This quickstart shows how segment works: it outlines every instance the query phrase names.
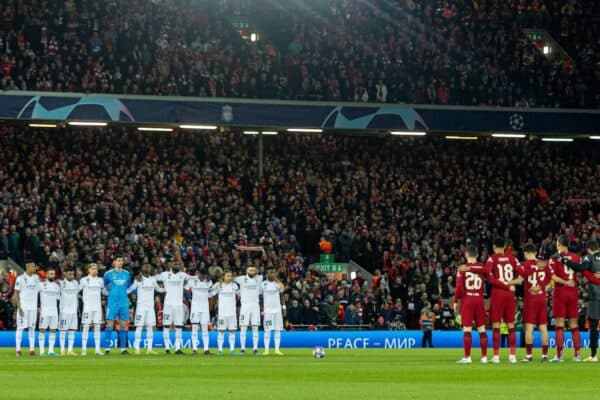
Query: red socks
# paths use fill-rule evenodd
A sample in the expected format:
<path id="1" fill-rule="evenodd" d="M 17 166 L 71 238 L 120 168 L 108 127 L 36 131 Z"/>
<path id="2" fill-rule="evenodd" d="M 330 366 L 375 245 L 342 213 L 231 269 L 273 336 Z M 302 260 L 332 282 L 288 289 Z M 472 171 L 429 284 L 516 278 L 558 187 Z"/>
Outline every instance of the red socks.
<path id="1" fill-rule="evenodd" d="M 548 345 L 543 345 L 542 348 L 542 354 L 543 356 L 547 356 L 548 352 Z"/>
<path id="2" fill-rule="evenodd" d="M 479 335 L 480 344 L 481 350 L 481 354 L 482 358 L 487 358 L 487 357 L 488 337 L 486 332 L 481 332 Z"/>
<path id="3" fill-rule="evenodd" d="M 532 356 L 532 351 L 533 345 L 531 344 L 526 344 L 526 352 L 527 356 Z"/>
<path id="4" fill-rule="evenodd" d="M 557 357 L 560 358 L 562 357 L 563 348 L 564 344 L 564 328 L 562 327 L 557 327 L 556 330 L 556 339 Z"/>
<path id="5" fill-rule="evenodd" d="M 510 328 L 508 331 L 508 339 L 510 351 L 510 355 L 516 355 L 516 333 L 514 328 Z"/>
<path id="6" fill-rule="evenodd" d="M 574 349 L 574 353 L 575 357 L 576 357 L 580 356 L 581 340 L 580 332 L 578 328 L 572 328 L 571 331 Z"/>
<path id="7" fill-rule="evenodd" d="M 500 341 L 501 335 L 500 337 L 500 332 L 499 328 L 493 328 L 493 348 L 494 356 L 498 356 L 499 354 L 500 345 Z"/>
<path id="8" fill-rule="evenodd" d="M 463 335 L 463 343 L 465 358 L 470 358 L 471 354 L 472 340 L 471 332 L 464 332 Z"/>

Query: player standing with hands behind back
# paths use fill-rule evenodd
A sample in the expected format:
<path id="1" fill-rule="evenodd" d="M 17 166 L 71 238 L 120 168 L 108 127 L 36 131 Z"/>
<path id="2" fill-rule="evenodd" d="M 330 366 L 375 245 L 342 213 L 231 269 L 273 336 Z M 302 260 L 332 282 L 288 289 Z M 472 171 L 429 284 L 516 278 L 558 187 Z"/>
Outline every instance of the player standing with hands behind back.
<path id="1" fill-rule="evenodd" d="M 222 280 L 214 285 L 210 294 L 218 296 L 218 338 L 217 336 L 218 351 L 217 355 L 221 356 L 223 354 L 224 336 L 224 331 L 229 330 L 229 339 L 230 353 L 235 356 L 235 331 L 237 330 L 236 309 L 236 297 L 239 293 L 239 288 L 237 283 L 233 282 L 233 276 L 231 271 L 227 270 L 223 273 Z"/>
<path id="2" fill-rule="evenodd" d="M 118 254 L 114 259 L 113 264 L 114 268 L 108 271 L 104 274 L 104 283 L 105 287 L 108 291 L 106 317 L 105 340 L 105 354 L 109 354 L 110 350 L 114 325 L 114 320 L 118 317 L 120 326 L 119 335 L 119 341 L 121 345 L 121 354 L 127 355 L 127 333 L 129 326 L 129 301 L 127 291 L 130 285 L 131 277 L 129 271 L 123 269 L 124 258 Z"/>
<path id="3" fill-rule="evenodd" d="M 258 275 L 256 267 L 248 266 L 245 275 L 235 278 L 235 282 L 240 286 L 240 301 L 241 305 L 239 322 L 240 328 L 240 354 L 245 356 L 246 346 L 246 334 L 248 325 L 251 325 L 252 329 L 253 354 L 258 356 L 258 349 L 260 318 L 260 312 L 259 297 L 261 288 L 260 284 L 263 280 L 262 276 Z"/>

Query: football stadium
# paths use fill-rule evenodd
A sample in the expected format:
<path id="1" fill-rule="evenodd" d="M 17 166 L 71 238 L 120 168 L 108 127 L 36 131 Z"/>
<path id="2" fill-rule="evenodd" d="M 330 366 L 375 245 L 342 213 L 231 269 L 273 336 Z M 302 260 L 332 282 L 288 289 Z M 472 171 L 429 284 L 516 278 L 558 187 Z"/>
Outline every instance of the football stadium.
<path id="1" fill-rule="evenodd" d="M 0 399 L 220 398 L 233 399 L 432 399 L 597 398 L 600 303 L 600 2 L 591 0 L 0 0 Z"/>

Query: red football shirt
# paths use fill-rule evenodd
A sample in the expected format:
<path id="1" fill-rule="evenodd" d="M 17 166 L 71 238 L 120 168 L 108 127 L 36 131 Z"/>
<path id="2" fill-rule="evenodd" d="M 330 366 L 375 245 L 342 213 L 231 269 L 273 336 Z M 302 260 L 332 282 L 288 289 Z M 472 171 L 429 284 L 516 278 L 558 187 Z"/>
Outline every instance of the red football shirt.
<path id="1" fill-rule="evenodd" d="M 553 258 L 550 258 L 548 266 L 552 274 L 557 276 L 562 279 L 567 281 L 570 280 L 575 280 L 575 272 L 570 268 L 562 263 L 558 261 Z M 576 294 L 578 293 L 578 289 L 577 284 L 573 287 L 566 286 L 557 282 L 556 281 L 555 286 L 557 293 L 566 292 L 573 292 Z M 564 252 L 560 255 L 571 261 L 575 262 L 580 263 L 581 261 L 580 257 L 576 254 L 569 252 Z"/>
<path id="2" fill-rule="evenodd" d="M 517 270 L 520 275 L 526 278 L 524 282 L 525 286 L 525 297 L 529 298 L 546 296 L 545 290 L 551 279 L 552 273 L 548 268 L 538 268 L 536 260 L 525 260 Z M 539 292 L 534 294 L 529 292 L 530 289 L 535 286 L 539 286 L 542 290 Z"/>
<path id="3" fill-rule="evenodd" d="M 493 287 L 492 296 L 497 289 L 503 292 L 511 293 L 514 297 L 514 292 L 510 290 L 510 286 L 506 284 L 516 278 L 517 274 L 517 268 L 520 264 L 518 260 L 511 254 L 492 254 L 486 262 L 485 267 L 489 272 L 488 279 Z"/>
<path id="4" fill-rule="evenodd" d="M 464 298 L 483 299 L 484 295 L 483 275 L 482 273 L 485 268 L 481 263 L 474 262 L 465 264 L 470 267 L 472 271 L 464 272 L 458 272 L 457 277 L 455 295 L 454 301 L 457 302 L 459 300 Z"/>

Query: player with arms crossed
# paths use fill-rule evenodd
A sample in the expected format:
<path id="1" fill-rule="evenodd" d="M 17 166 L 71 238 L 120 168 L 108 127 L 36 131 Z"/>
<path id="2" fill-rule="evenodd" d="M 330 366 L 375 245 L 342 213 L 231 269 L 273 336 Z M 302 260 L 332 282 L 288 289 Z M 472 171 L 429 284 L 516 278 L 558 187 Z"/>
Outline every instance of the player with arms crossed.
<path id="1" fill-rule="evenodd" d="M 127 291 L 130 285 L 131 279 L 129 271 L 123 269 L 124 258 L 120 255 L 116 255 L 113 262 L 113 268 L 104 274 L 104 284 L 108 292 L 106 317 L 105 340 L 105 354 L 109 355 L 110 351 L 115 318 L 119 318 L 119 340 L 121 347 L 121 354 L 127 355 L 127 333 L 129 326 L 129 301 Z"/>
<path id="2" fill-rule="evenodd" d="M 523 320 L 525 327 L 526 358 L 521 361 L 526 362 L 531 362 L 533 358 L 532 356 L 533 340 L 533 331 L 536 324 L 540 330 L 542 343 L 542 362 L 548 361 L 548 330 L 547 325 L 548 321 L 546 288 L 550 281 L 551 277 L 551 273 L 546 267 L 546 260 L 536 258 L 537 253 L 536 248 L 533 244 L 527 244 L 524 248 L 525 261 L 517 269 L 517 273 L 521 276 L 525 278 L 525 290 Z"/>
<path id="3" fill-rule="evenodd" d="M 82 349 L 81 356 L 87 356 L 87 345 L 90 325 L 93 325 L 94 329 L 95 355 L 103 355 L 100 350 L 101 342 L 101 338 L 100 329 L 102 321 L 102 312 L 101 297 L 104 286 L 103 279 L 98 276 L 98 266 L 94 263 L 87 266 L 88 275 L 80 280 L 80 289 L 82 290 L 83 306 L 82 320 L 81 322 L 83 331 L 82 334 Z"/>
<path id="4" fill-rule="evenodd" d="M 39 293 L 40 297 L 40 310 L 39 333 L 38 337 L 40 352 L 40 356 L 45 356 L 45 340 L 46 330 L 49 330 L 49 339 L 48 356 L 56 356 L 54 349 L 56 337 L 56 331 L 58 327 L 58 302 L 60 294 L 59 284 L 55 281 L 56 273 L 54 269 L 47 270 L 47 279 L 40 283 Z"/>
<path id="5" fill-rule="evenodd" d="M 581 362 L 580 352 L 581 340 L 578 325 L 578 289 L 574 270 L 565 265 L 563 261 L 580 262 L 580 257 L 575 254 L 568 251 L 569 241 L 567 235 L 561 235 L 557 240 L 556 244 L 558 252 L 549 261 L 549 267 L 555 284 L 552 308 L 552 312 L 556 322 L 556 339 L 557 355 L 550 361 L 555 362 L 563 362 L 564 333 L 565 319 L 568 319 L 571 331 L 574 349 L 574 355 L 573 362 Z"/>
<path id="6" fill-rule="evenodd" d="M 227 329 L 229 332 L 229 339 L 230 353 L 235 356 L 235 331 L 237 330 L 236 309 L 236 297 L 239 293 L 239 288 L 237 283 L 233 282 L 233 276 L 231 271 L 225 270 L 221 281 L 215 284 L 211 290 L 211 293 L 218 296 L 218 335 L 217 340 L 219 356 L 223 355 L 224 333 Z"/>
<path id="7" fill-rule="evenodd" d="M 597 362 L 598 332 L 598 325 L 600 318 L 600 278 L 600 250 L 600 246 L 597 240 L 591 240 L 588 245 L 588 253 L 583 258 L 580 263 L 573 261 L 566 257 L 560 257 L 560 262 L 577 272 L 582 272 L 585 278 L 589 281 L 588 290 L 589 296 L 587 310 L 587 315 L 589 323 L 590 341 L 591 355 L 582 361 L 587 362 Z"/>
<path id="8" fill-rule="evenodd" d="M 160 288 L 155 278 L 151 276 L 151 264 L 144 264 L 140 274 L 129 288 L 127 293 L 137 292 L 137 297 L 134 321 L 136 329 L 134 343 L 134 351 L 136 355 L 140 355 L 140 346 L 142 335 L 142 331 L 145 326 L 146 330 L 147 350 L 146 355 L 156 355 L 157 353 L 153 351 L 153 329 L 156 325 L 156 316 L 154 300 L 155 292 L 164 293 L 164 289 Z"/>
<path id="9" fill-rule="evenodd" d="M 284 354 L 280 351 L 281 333 L 283 329 L 283 323 L 281 301 L 281 294 L 285 289 L 284 285 L 278 280 L 274 269 L 267 270 L 267 280 L 261 283 L 261 291 L 263 296 L 264 312 L 264 320 L 263 324 L 264 332 L 264 342 L 265 350 L 263 355 L 269 355 L 269 351 L 271 331 L 274 331 L 274 354 L 281 356 Z"/>
<path id="10" fill-rule="evenodd" d="M 259 297 L 261 288 L 260 284 L 263 280 L 262 276 L 257 275 L 257 269 L 250 265 L 246 270 L 246 275 L 240 276 L 235 278 L 235 282 L 240 286 L 240 301 L 241 305 L 239 321 L 240 331 L 240 354 L 245 356 L 246 346 L 246 336 L 248 325 L 252 326 L 253 355 L 258 355 L 259 328 L 260 324 L 260 310 Z"/>
<path id="11" fill-rule="evenodd" d="M 35 327 L 37 320 L 37 314 L 39 285 L 40 281 L 39 277 L 36 273 L 37 267 L 33 261 L 27 261 L 25 264 L 25 273 L 16 278 L 15 287 L 14 303 L 17 308 L 16 350 L 16 356 L 22 356 L 21 349 L 22 336 L 25 329 L 28 329 L 29 345 L 29 356 L 35 356 Z"/>
<path id="12" fill-rule="evenodd" d="M 60 293 L 59 338 L 61 355 L 76 356 L 77 354 L 73 352 L 73 348 L 75 339 L 75 332 L 78 328 L 78 295 L 80 291 L 79 284 L 74 278 L 74 270 L 70 268 L 65 270 L 64 275 L 64 279 L 60 284 Z M 65 342 L 68 330 L 68 349 L 65 353 Z"/>
<path id="13" fill-rule="evenodd" d="M 185 284 L 190 278 L 190 276 L 181 271 L 182 267 L 181 261 L 169 261 L 170 270 L 163 272 L 155 277 L 156 281 L 163 282 L 166 293 L 164 300 L 163 317 L 163 336 L 166 354 L 170 354 L 170 330 L 173 325 L 176 331 L 175 350 L 175 354 L 184 354 L 181 348 L 183 340 L 182 335 L 182 329 L 184 322 L 183 293 Z"/>
<path id="14" fill-rule="evenodd" d="M 518 260 L 511 254 L 505 254 L 506 242 L 503 238 L 495 238 L 493 244 L 493 248 L 494 254 L 490 256 L 486 262 L 485 267 L 489 273 L 488 280 L 492 286 L 490 305 L 490 319 L 492 323 L 493 333 L 493 354 L 492 363 L 500 363 L 499 353 L 501 336 L 500 333 L 500 326 L 503 320 L 506 324 L 508 329 L 508 338 L 510 351 L 509 358 L 509 363 L 516 363 L 516 344 L 515 319 L 516 311 L 515 290 L 514 286 L 522 283 L 523 279 L 517 276 L 517 267 L 520 265 Z"/>
<path id="15" fill-rule="evenodd" d="M 192 338 L 193 354 L 198 354 L 198 329 L 200 324 L 202 331 L 202 338 L 205 355 L 210 355 L 209 344 L 209 338 L 208 325 L 210 320 L 209 299 L 212 295 L 210 291 L 213 284 L 208 278 L 205 271 L 199 269 L 196 276 L 189 280 L 185 288 L 187 290 L 191 290 L 192 294 L 190 321 L 192 325 Z"/>

